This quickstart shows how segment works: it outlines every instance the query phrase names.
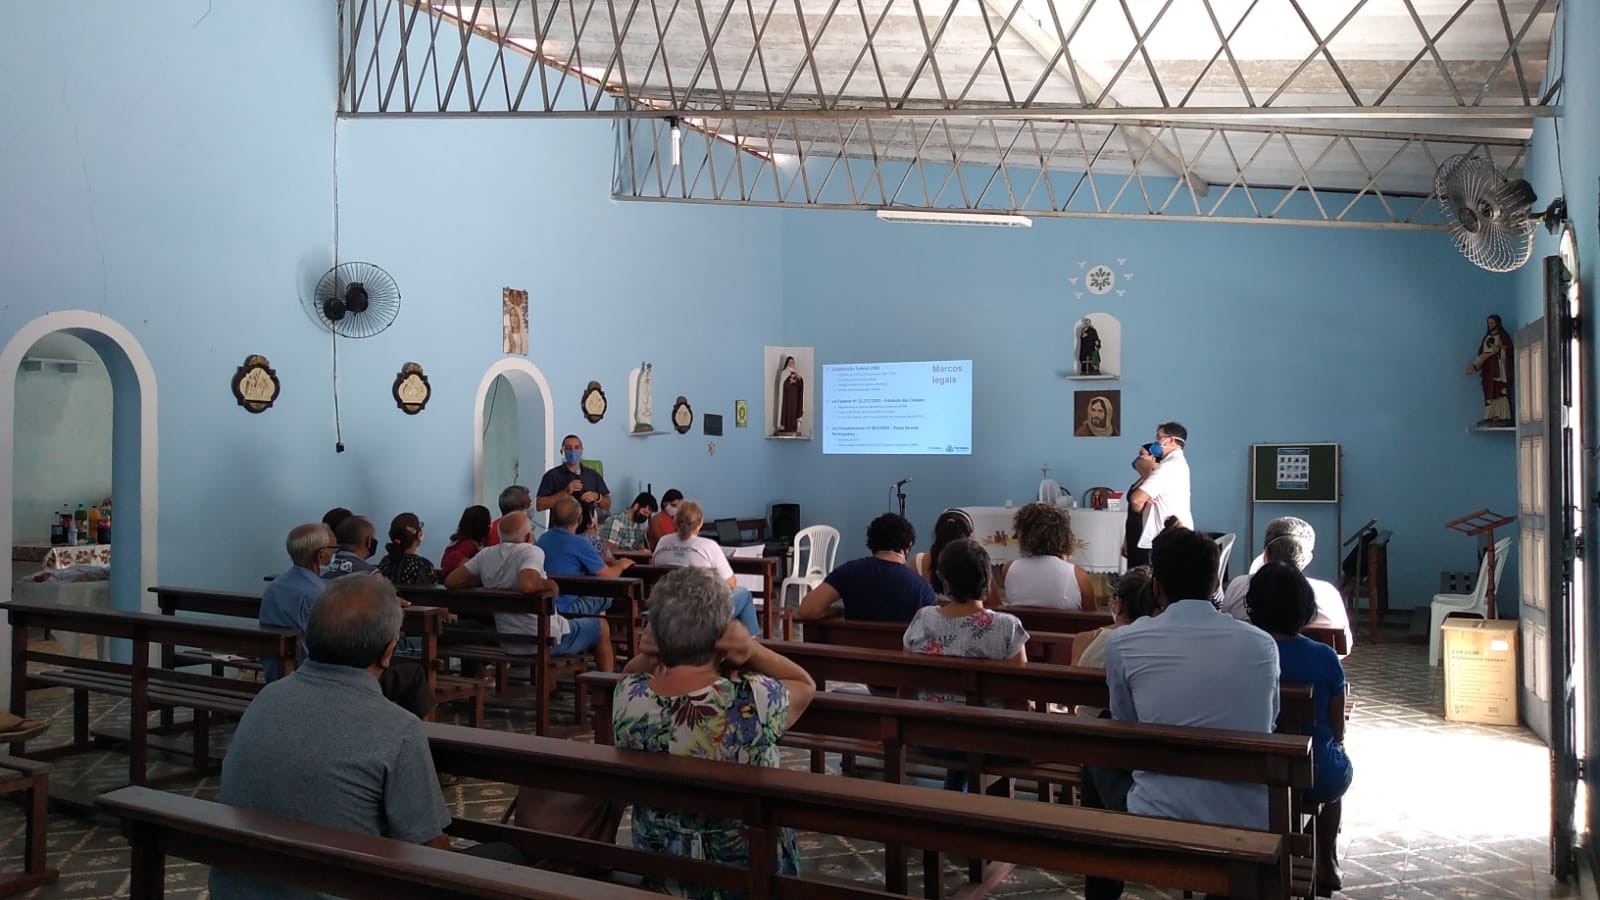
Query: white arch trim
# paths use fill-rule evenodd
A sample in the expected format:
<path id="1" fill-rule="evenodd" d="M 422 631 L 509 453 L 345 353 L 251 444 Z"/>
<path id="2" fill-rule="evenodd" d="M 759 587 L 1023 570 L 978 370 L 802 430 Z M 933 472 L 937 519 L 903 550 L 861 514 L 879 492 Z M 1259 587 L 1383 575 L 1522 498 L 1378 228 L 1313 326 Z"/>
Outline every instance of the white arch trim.
<path id="1" fill-rule="evenodd" d="M 145 612 L 156 612 L 155 599 L 146 589 L 154 584 L 157 569 L 158 475 L 157 385 L 153 366 L 138 340 L 123 325 L 98 313 L 82 310 L 50 312 L 23 325 L 0 350 L 0 398 L 8 412 L 0 414 L 0 423 L 5 426 L 0 438 L 0 538 L 0 548 L 14 546 L 13 522 L 15 446 L 15 394 L 17 377 L 24 355 L 39 339 L 59 331 L 92 332 L 106 337 L 122 351 L 135 374 L 139 398 L 139 503 L 136 511 L 119 512 L 119 516 L 137 514 L 139 525 L 139 604 Z M 10 654 L 0 654 L 0 680 L 9 685 Z M 10 646 L 10 626 L 0 621 L 0 646 Z M 11 578 L 7 577 L 0 588 L 0 598 L 9 601 L 12 596 Z"/>
<path id="2" fill-rule="evenodd" d="M 555 462 L 554 441 L 554 414 L 552 394 L 548 382 L 540 369 L 525 358 L 505 357 L 490 366 L 480 381 L 474 400 L 474 448 L 473 493 L 478 503 L 487 505 L 488 498 L 481 495 L 484 463 L 484 404 L 495 378 L 502 375 L 523 375 L 529 378 L 540 392 L 543 407 L 544 461 L 541 473 L 553 467 Z"/>

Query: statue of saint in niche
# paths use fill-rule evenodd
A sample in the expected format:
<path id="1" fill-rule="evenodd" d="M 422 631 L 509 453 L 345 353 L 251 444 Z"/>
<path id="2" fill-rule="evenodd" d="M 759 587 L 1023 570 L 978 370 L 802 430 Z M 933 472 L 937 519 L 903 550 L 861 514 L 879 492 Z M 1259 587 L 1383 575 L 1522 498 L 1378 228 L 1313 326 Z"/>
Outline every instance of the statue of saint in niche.
<path id="1" fill-rule="evenodd" d="M 1101 360 L 1100 349 L 1102 345 L 1097 330 L 1090 319 L 1085 318 L 1079 331 L 1077 355 L 1080 375 L 1101 375 Z"/>
<path id="2" fill-rule="evenodd" d="M 642 362 L 638 374 L 635 389 L 635 406 L 632 430 L 635 433 L 653 432 L 652 387 L 651 383 L 653 366 L 650 362 Z"/>
<path id="3" fill-rule="evenodd" d="M 1477 423 L 1478 427 L 1515 427 L 1511 411 L 1512 367 L 1513 344 L 1498 315 L 1489 315 L 1486 324 L 1486 332 L 1480 342 L 1477 355 L 1466 368 L 1466 374 L 1476 373 L 1479 377 L 1484 400 L 1483 418 Z"/>
<path id="4" fill-rule="evenodd" d="M 775 435 L 797 435 L 799 431 L 799 420 L 804 416 L 804 380 L 797 371 L 795 356 L 785 356 L 782 367 L 777 374 L 775 382 L 776 408 L 778 412 L 775 430 Z"/>

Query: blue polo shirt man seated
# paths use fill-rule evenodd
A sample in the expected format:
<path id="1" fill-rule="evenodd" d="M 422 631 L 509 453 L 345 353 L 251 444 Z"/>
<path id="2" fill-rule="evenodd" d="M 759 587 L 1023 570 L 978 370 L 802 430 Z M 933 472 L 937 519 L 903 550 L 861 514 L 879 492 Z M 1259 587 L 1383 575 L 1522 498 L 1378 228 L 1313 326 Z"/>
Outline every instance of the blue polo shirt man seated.
<path id="1" fill-rule="evenodd" d="M 839 616 L 852 620 L 909 623 L 922 607 L 937 606 L 937 598 L 930 584 L 907 564 L 907 556 L 916 539 L 915 528 L 906 518 L 887 512 L 872 521 L 868 527 L 867 542 L 871 555 L 843 564 L 827 575 L 823 583 L 806 594 L 796 612 L 796 619 L 804 621 Z"/>
<path id="2" fill-rule="evenodd" d="M 631 559 L 621 559 L 610 565 L 606 564 L 593 544 L 585 537 L 577 533 L 584 516 L 583 505 L 573 496 L 562 496 L 555 501 L 550 513 L 550 527 L 536 543 L 545 555 L 545 575 L 558 579 L 562 576 L 587 576 L 616 577 L 634 564 Z M 580 597 L 575 594 L 561 594 L 556 597 L 556 610 L 563 614 L 596 615 L 610 608 L 610 598 Z"/>

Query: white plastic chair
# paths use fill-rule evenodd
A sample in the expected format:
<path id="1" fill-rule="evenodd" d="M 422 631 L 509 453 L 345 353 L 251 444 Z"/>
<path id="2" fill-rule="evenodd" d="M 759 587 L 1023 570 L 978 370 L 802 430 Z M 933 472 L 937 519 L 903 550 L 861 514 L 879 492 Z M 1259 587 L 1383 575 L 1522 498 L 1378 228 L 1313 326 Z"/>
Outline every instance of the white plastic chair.
<path id="1" fill-rule="evenodd" d="M 1435 594 L 1431 606 L 1429 652 L 1430 667 L 1439 665 L 1442 657 L 1442 625 L 1446 618 L 1457 613 L 1487 617 L 1487 592 L 1489 583 L 1488 563 L 1490 555 L 1486 554 L 1482 558 L 1473 591 L 1469 594 Z M 1494 543 L 1495 570 L 1492 576 L 1497 592 L 1512 539 L 1508 536 Z"/>
<path id="2" fill-rule="evenodd" d="M 1217 572 L 1218 585 L 1223 585 L 1225 581 L 1225 575 L 1231 552 L 1236 541 L 1236 533 L 1224 533 L 1214 539 L 1219 551 L 1219 558 Z"/>
<path id="3" fill-rule="evenodd" d="M 780 609 L 789 606 L 789 592 L 791 587 L 799 588 L 799 599 L 822 582 L 834 567 L 835 556 L 840 542 L 840 532 L 831 526 L 815 525 L 800 530 L 795 536 L 792 551 L 790 571 L 780 586 Z M 804 557 L 804 568 L 802 571 L 802 557 Z"/>

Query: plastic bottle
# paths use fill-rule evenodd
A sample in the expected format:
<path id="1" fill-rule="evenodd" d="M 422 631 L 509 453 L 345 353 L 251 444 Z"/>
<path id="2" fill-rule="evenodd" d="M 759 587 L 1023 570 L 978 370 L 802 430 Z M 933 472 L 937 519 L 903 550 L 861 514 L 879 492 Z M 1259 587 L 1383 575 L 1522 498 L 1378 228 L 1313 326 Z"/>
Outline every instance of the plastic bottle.
<path id="1" fill-rule="evenodd" d="M 99 543 L 109 545 L 111 541 L 111 498 L 106 498 L 101 507 L 101 514 L 97 539 Z"/>
<path id="2" fill-rule="evenodd" d="M 73 515 L 75 529 L 79 540 L 87 540 L 92 538 L 87 530 L 87 512 L 84 504 L 79 503 Z M 77 539 L 72 543 L 78 543 Z"/>
<path id="3" fill-rule="evenodd" d="M 52 546 L 58 546 L 64 544 L 66 539 L 66 530 L 62 524 L 59 514 L 52 517 L 50 528 L 50 542 Z"/>
<path id="4" fill-rule="evenodd" d="M 86 543 L 94 544 L 98 542 L 100 511 L 97 506 L 91 505 L 87 509 L 86 530 L 84 536 Z"/>
<path id="5" fill-rule="evenodd" d="M 64 503 L 57 517 L 63 544 L 67 544 L 72 543 L 72 533 L 73 517 L 71 508 L 69 504 Z"/>

